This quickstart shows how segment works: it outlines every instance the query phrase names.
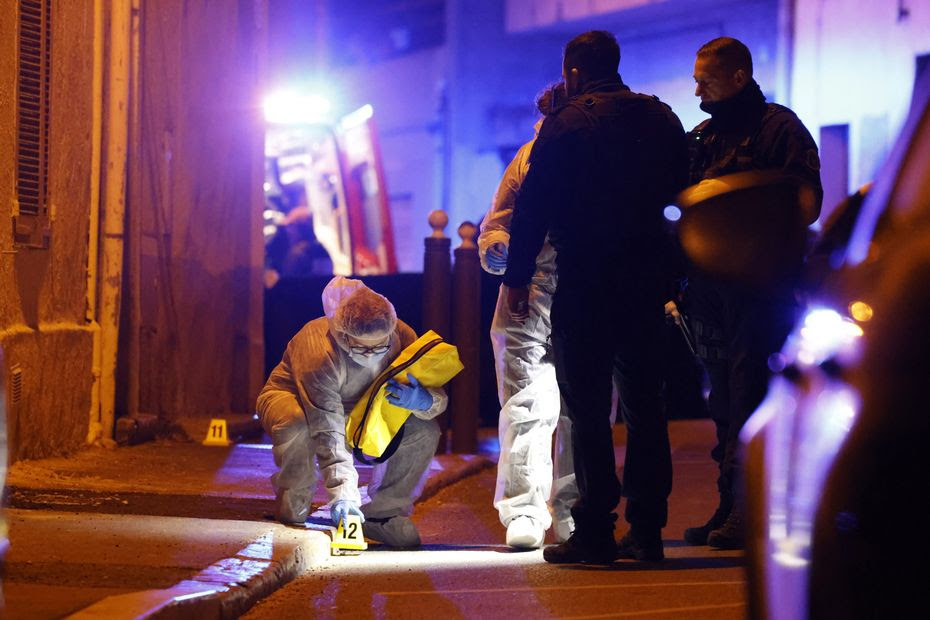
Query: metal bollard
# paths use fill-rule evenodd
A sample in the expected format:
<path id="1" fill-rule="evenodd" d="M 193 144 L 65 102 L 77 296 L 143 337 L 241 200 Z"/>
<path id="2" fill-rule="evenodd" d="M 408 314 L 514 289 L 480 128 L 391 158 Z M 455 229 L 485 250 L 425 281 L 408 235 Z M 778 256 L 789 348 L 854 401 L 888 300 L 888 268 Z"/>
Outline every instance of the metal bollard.
<path id="1" fill-rule="evenodd" d="M 448 216 L 443 210 L 433 210 L 428 217 L 428 221 L 433 231 L 430 237 L 425 238 L 424 247 L 422 333 L 431 329 L 444 338 L 451 341 L 450 316 L 450 280 L 451 262 L 450 253 L 451 241 L 443 232 L 448 223 Z M 441 432 L 437 453 L 447 453 L 449 415 L 448 411 L 439 417 Z"/>
<path id="2" fill-rule="evenodd" d="M 480 266 L 476 242 L 477 227 L 470 222 L 464 222 L 457 228 L 462 244 L 454 251 L 455 261 L 452 272 L 453 288 L 453 334 L 464 369 L 451 383 L 452 451 L 456 453 L 475 453 L 477 449 L 477 436 L 479 412 L 479 339 L 481 330 L 480 319 Z"/>

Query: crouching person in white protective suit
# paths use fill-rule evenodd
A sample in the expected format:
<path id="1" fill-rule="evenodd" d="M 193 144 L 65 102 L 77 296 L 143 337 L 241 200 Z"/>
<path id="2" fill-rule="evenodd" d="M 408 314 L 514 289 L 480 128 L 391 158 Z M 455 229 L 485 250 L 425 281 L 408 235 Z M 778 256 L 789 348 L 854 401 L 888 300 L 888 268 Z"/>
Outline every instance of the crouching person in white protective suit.
<path id="1" fill-rule="evenodd" d="M 411 386 L 389 381 L 387 401 L 411 410 L 398 449 L 383 463 L 375 465 L 367 492 L 371 501 L 362 507 L 357 474 L 345 434 L 347 415 L 374 380 L 417 336 L 409 326 L 397 319 L 392 303 L 366 287 L 361 281 L 335 277 L 323 291 L 324 316 L 307 323 L 289 343 L 282 360 L 273 371 L 258 398 L 257 407 L 263 427 L 272 438 L 274 462 L 279 470 L 270 478 L 276 495 L 277 518 L 284 523 L 302 524 L 308 516 L 317 481 L 317 468 L 323 477 L 334 525 L 348 513 L 362 517 L 364 535 L 393 547 L 414 547 L 420 545 L 419 533 L 409 517 L 425 481 L 425 477 L 439 440 L 440 430 L 434 418 L 447 408 L 447 396 L 442 388 L 425 388 L 411 379 Z"/>
<path id="2" fill-rule="evenodd" d="M 500 455 L 494 504 L 507 531 L 506 544 L 516 548 L 539 548 L 553 523 L 556 541 L 563 542 L 568 538 L 574 526 L 570 510 L 578 496 L 572 459 L 571 424 L 562 404 L 549 344 L 551 302 L 556 286 L 555 251 L 547 241 L 536 259 L 536 270 L 529 290 L 528 317 L 522 322 L 511 316 L 507 306 L 506 287 L 501 287 L 491 327 L 491 339 L 495 357 L 499 397 L 502 408 L 499 417 Z M 529 155 L 536 137 L 521 147 L 505 171 L 489 211 L 483 221 L 478 243 L 482 268 L 493 274 L 503 274 L 506 269 L 509 232 L 514 202 L 529 166 Z M 553 95 L 564 92 L 560 84 L 546 90 L 537 100 L 537 108 L 544 114 L 553 109 Z M 555 433 L 555 462 L 553 467 L 553 437 Z M 551 513 L 546 503 L 551 499 Z M 542 119 L 534 128 L 538 132 Z"/>

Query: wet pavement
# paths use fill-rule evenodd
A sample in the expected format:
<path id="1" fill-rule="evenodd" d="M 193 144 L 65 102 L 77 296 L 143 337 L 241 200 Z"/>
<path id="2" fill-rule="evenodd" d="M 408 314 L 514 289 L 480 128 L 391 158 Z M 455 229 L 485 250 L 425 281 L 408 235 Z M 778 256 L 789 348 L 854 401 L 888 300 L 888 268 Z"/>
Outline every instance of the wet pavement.
<path id="1" fill-rule="evenodd" d="M 253 607 L 244 617 L 250 620 L 321 618 L 477 618 L 485 620 L 524 618 L 684 618 L 688 620 L 739 620 L 747 617 L 748 599 L 743 553 L 689 545 L 681 539 L 685 528 L 704 521 L 715 508 L 715 466 L 708 454 L 713 441 L 713 425 L 705 421 L 673 421 L 669 428 L 675 482 L 669 502 L 669 522 L 663 533 L 666 560 L 658 563 L 619 560 L 610 565 L 547 564 L 541 550 L 513 550 L 505 544 L 505 531 L 491 502 L 496 484 L 494 469 L 488 469 L 444 489 L 418 506 L 413 516 L 424 545 L 415 551 L 393 550 L 374 543 L 358 557 L 334 557 L 307 570 Z M 615 428 L 616 452 L 623 453 L 623 428 Z M 614 535 L 619 538 L 629 529 L 621 515 Z M 625 502 L 616 511 L 622 515 Z M 551 530 L 547 542 L 554 542 Z"/>
<path id="2" fill-rule="evenodd" d="M 236 617 L 296 579 L 295 584 L 316 569 L 339 573 L 340 567 L 360 564 L 329 557 L 329 518 L 325 510 L 315 512 L 304 528 L 288 527 L 275 523 L 269 477 L 274 470 L 270 446 L 259 439 L 224 447 L 205 447 L 198 441 L 158 441 L 116 449 L 94 448 L 69 457 L 16 463 L 7 479 L 6 501 L 11 543 L 3 583 L 7 618 L 131 618 L 146 617 L 173 618 Z M 491 507 L 496 429 L 482 429 L 482 455 L 439 455 L 434 459 L 421 501 L 427 522 L 423 537 L 429 551 L 432 527 L 439 542 L 487 521 L 481 544 L 503 545 L 503 531 Z M 676 479 L 670 506 L 676 522 L 667 529 L 667 537 L 677 539 L 683 526 L 702 521 L 713 509 L 714 465 L 707 456 L 713 441 L 713 427 L 708 420 L 673 422 L 670 426 Z M 478 473 L 486 480 L 474 500 L 488 513 L 475 522 L 473 516 L 460 523 L 453 506 L 436 494 L 453 483 Z M 737 562 L 722 566 L 720 579 L 732 581 L 740 571 L 738 557 L 713 557 L 713 562 Z M 615 448 L 620 466 L 625 448 L 624 428 L 615 427 Z M 367 485 L 371 469 L 360 465 L 360 485 Z M 665 569 L 674 569 L 677 542 L 669 541 L 672 560 Z M 741 612 L 739 595 L 726 610 Z M 432 563 L 435 554 L 411 555 Z M 316 496 L 315 507 L 326 500 L 325 490 Z M 476 585 L 492 574 L 478 571 Z M 444 552 L 455 554 L 463 550 L 454 545 Z M 707 564 L 706 558 L 681 561 Z M 538 553 L 518 556 L 528 562 Z"/>
<path id="3" fill-rule="evenodd" d="M 73 456 L 16 463 L 7 478 L 6 501 L 11 547 L 7 556 L 3 584 L 6 618 L 58 618 L 70 615 L 87 618 L 188 617 L 235 617 L 308 567 L 329 559 L 330 528 L 327 510 L 315 511 L 304 528 L 282 526 L 273 520 L 273 494 L 268 480 L 274 469 L 269 443 L 254 440 L 225 447 L 201 445 L 200 441 L 161 440 L 130 447 L 89 449 Z M 493 465 L 491 458 L 472 455 L 438 455 L 432 463 L 422 500 L 449 484 Z M 363 493 L 372 472 L 369 466 L 358 466 Z M 328 499 L 322 488 L 314 500 L 314 508 Z"/>

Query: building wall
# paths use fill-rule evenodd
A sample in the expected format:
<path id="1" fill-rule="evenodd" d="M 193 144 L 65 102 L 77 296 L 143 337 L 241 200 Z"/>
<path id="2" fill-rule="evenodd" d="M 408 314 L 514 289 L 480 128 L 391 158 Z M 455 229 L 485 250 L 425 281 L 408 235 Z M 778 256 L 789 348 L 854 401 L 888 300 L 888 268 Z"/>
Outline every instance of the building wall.
<path id="1" fill-rule="evenodd" d="M 562 22 L 613 13 L 665 0 L 522 0 L 507 0 L 506 5 L 507 29 L 512 32 L 532 30 L 556 24 Z"/>
<path id="2" fill-rule="evenodd" d="M 261 76 L 266 23 L 265 2 L 250 0 L 217 3 L 206 0 L 143 0 L 140 15 L 141 40 L 136 116 L 131 128 L 127 299 L 130 305 L 122 326 L 128 331 L 122 361 L 127 370 L 124 409 L 130 413 L 152 413 L 167 419 L 252 412 L 262 377 L 262 250 L 261 224 L 263 165 L 263 133 L 261 113 Z"/>
<path id="3" fill-rule="evenodd" d="M 887 155 L 906 117 L 915 78 L 915 57 L 930 53 L 930 3 L 913 0 L 797 0 L 795 4 L 793 60 L 791 75 L 791 105 L 805 122 L 816 140 L 820 140 L 820 127 L 848 124 L 848 145 L 849 153 L 848 190 L 853 191 L 873 178 Z M 825 204 L 822 219 L 835 205 Z"/>
<path id="4" fill-rule="evenodd" d="M 167 418 L 252 412 L 262 377 L 262 257 L 261 220 L 263 160 L 260 98 L 266 28 L 265 2 L 253 0 L 221 3 L 143 1 L 138 17 L 142 44 L 130 106 L 129 186 L 119 370 L 119 413 L 152 412 Z M 88 439 L 94 396 L 94 338 L 97 329 L 88 293 L 99 256 L 91 255 L 92 223 L 99 215 L 92 184 L 101 174 L 94 166 L 93 141 L 123 128 L 95 125 L 94 102 L 103 96 L 93 91 L 95 2 L 52 2 L 48 200 L 51 222 L 48 249 L 14 247 L 11 220 L 0 226 L 0 343 L 4 348 L 10 409 L 7 424 L 11 460 L 64 454 L 82 447 Z M 2 19 L 0 31 L 0 150 L 11 155 L 0 168 L 0 196 L 11 219 L 15 205 L 16 19 Z M 16 0 L 0 0 L 0 15 L 17 16 Z"/>
<path id="5" fill-rule="evenodd" d="M 16 111 L 17 1 L 0 0 L 0 93 L 0 152 L 7 154 L 0 171 L 0 273 L 0 338 L 8 367 L 0 371 L 8 374 L 13 367 L 19 367 L 22 392 L 18 403 L 9 398 L 8 430 L 11 461 L 65 453 L 82 446 L 87 435 L 93 379 L 93 333 L 85 317 L 87 305 L 88 228 L 91 211 L 93 11 L 92 2 L 54 2 L 52 6 L 51 87 L 48 179 L 51 231 L 48 249 L 17 248 L 13 245 L 11 220 L 15 196 L 14 160 Z"/>
<path id="6" fill-rule="evenodd" d="M 756 80 L 771 99 L 781 100 L 776 88 L 777 27 L 778 5 L 777 0 L 669 0 L 665 2 L 560 0 L 534 2 L 541 23 L 531 29 L 524 23 L 510 31 L 517 7 L 526 8 L 516 0 L 450 0 L 449 52 L 454 149 L 453 188 L 450 212 L 451 221 L 478 220 L 486 211 L 506 162 L 502 158 L 532 136 L 532 125 L 536 117 L 533 103 L 535 94 L 548 84 L 560 80 L 562 47 L 574 36 L 589 29 L 605 29 L 617 35 L 621 50 L 620 74 L 632 90 L 657 95 L 677 112 L 687 130 L 706 118 L 694 96 L 693 67 L 695 51 L 710 39 L 724 35 L 736 37 L 745 42 L 753 53 Z"/>
<path id="7" fill-rule="evenodd" d="M 445 18 L 444 36 L 430 38 L 437 45 L 385 51 L 384 41 L 412 32 L 412 42 L 428 25 L 402 2 L 366 2 L 351 9 L 330 10 L 332 19 L 324 19 L 332 53 L 327 82 L 345 110 L 372 102 L 381 140 L 400 271 L 422 270 L 422 239 L 429 231 L 425 221 L 430 210 L 444 207 L 450 214 L 450 237 L 462 220 L 478 221 L 486 212 L 504 167 L 518 147 L 532 137 L 536 114 L 534 101 L 539 90 L 560 79 L 562 46 L 574 35 L 592 28 L 608 29 L 617 35 L 622 47 L 621 73 L 633 89 L 655 94 L 674 107 L 688 129 L 704 118 L 693 95 L 692 69 L 695 49 L 708 40 L 724 33 L 744 39 L 754 52 L 757 76 L 765 92 L 775 94 L 778 0 L 526 0 L 446 0 L 440 9 L 434 1 L 423 3 Z M 372 11 L 408 12 L 406 27 L 372 29 Z M 276 59 L 298 79 L 300 64 L 291 57 Z M 316 56 L 305 50 L 293 50 L 312 72 Z M 295 15 L 309 32 L 313 12 L 306 8 Z M 281 26 L 280 36 L 287 37 L 289 27 Z"/>

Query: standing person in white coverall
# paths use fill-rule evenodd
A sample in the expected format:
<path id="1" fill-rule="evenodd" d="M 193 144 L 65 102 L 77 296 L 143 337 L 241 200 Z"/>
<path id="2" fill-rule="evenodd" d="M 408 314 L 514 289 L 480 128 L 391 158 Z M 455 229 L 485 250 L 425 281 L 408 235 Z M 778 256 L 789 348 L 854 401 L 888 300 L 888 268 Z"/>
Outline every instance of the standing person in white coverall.
<path id="1" fill-rule="evenodd" d="M 546 242 L 538 255 L 529 295 L 529 318 L 524 322 L 514 321 L 507 307 L 505 286 L 501 288 L 491 328 L 491 337 L 496 363 L 499 397 L 502 407 L 499 418 L 500 455 L 494 504 L 507 531 L 506 544 L 516 548 L 537 548 L 542 545 L 546 532 L 553 523 L 555 536 L 559 542 L 565 541 L 574 529 L 570 509 L 578 495 L 573 468 L 570 421 L 563 411 L 549 344 L 551 297 L 556 287 L 555 250 Z M 478 243 L 482 267 L 491 274 L 502 274 L 506 271 L 510 224 L 515 199 L 529 167 L 529 156 L 536 137 L 520 148 L 505 171 L 489 211 L 483 221 Z M 537 108 L 545 115 L 564 97 L 563 86 L 559 84 L 548 88 L 537 100 Z M 552 442 L 554 430 L 556 439 L 555 476 L 553 480 Z M 546 505 L 551 493 L 551 514 Z M 534 127 L 538 132 L 542 119 Z"/>
<path id="2" fill-rule="evenodd" d="M 307 519 L 317 482 L 314 455 L 329 495 L 332 519 L 336 525 L 347 513 L 362 517 L 364 535 L 394 547 L 414 547 L 420 544 L 419 534 L 408 516 L 412 513 L 414 500 L 419 496 L 441 432 L 434 418 L 446 409 L 447 397 L 443 389 L 422 387 L 411 374 L 409 386 L 389 380 L 387 401 L 411 410 L 398 449 L 383 463 L 375 465 L 368 491 L 370 502 L 362 506 L 357 473 L 345 435 L 347 416 L 364 392 L 403 350 L 417 339 L 412 329 L 397 318 L 392 304 L 357 280 L 335 276 L 322 292 L 325 316 L 309 322 L 290 341 L 280 364 L 273 370 L 256 404 L 263 426 L 273 441 L 273 457 L 278 469 L 271 479 L 276 495 L 277 518 L 284 523 L 301 524 Z"/>

